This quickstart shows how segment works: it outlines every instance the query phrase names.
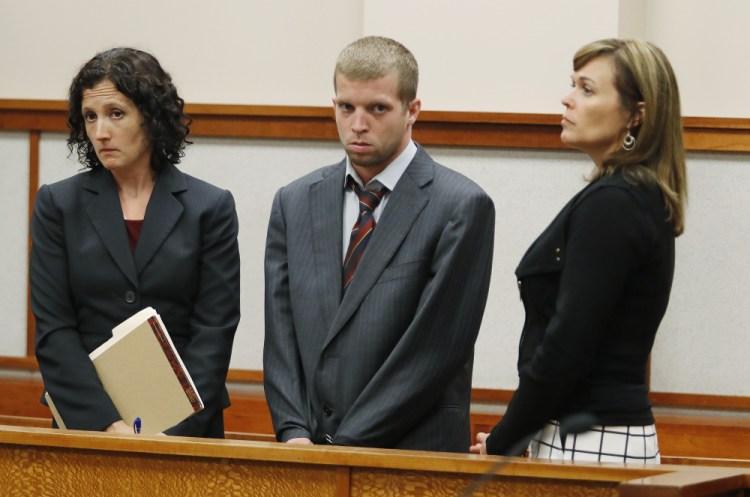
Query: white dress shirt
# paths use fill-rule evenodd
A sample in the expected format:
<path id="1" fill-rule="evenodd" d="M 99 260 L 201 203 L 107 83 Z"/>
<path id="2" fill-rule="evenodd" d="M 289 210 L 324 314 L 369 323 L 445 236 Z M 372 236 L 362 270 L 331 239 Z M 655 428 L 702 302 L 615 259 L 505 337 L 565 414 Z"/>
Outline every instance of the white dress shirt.
<path id="1" fill-rule="evenodd" d="M 378 191 L 384 186 L 387 190 L 373 214 L 376 224 L 379 220 L 380 216 L 386 205 L 390 194 L 394 189 L 406 169 L 416 154 L 418 148 L 411 140 L 404 151 L 380 173 L 373 178 L 368 184 L 364 185 L 354 169 L 347 155 L 346 162 L 346 171 L 344 185 L 344 194 L 342 252 L 342 262 L 345 258 L 351 235 L 351 231 L 359 216 L 359 200 L 357 194 L 353 192 L 351 188 L 347 188 L 347 180 L 350 175 L 362 189 Z"/>

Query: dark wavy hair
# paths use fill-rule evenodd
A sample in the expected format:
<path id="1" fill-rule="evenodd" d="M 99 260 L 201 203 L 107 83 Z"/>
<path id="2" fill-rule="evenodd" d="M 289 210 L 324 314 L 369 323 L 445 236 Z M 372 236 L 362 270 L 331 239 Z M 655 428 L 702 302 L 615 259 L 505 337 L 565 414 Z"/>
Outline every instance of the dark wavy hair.
<path id="1" fill-rule="evenodd" d="M 77 152 L 79 162 L 89 168 L 103 167 L 87 134 L 82 109 L 83 92 L 106 80 L 110 81 L 120 92 L 132 100 L 144 118 L 144 132 L 152 147 L 151 168 L 158 173 L 169 164 L 177 164 L 184 155 L 184 147 L 191 142 L 187 138 L 191 121 L 184 112 L 184 100 L 180 98 L 169 74 L 162 68 L 157 59 L 148 53 L 132 48 L 121 47 L 100 52 L 84 65 L 72 81 L 69 92 L 69 105 L 67 121 L 70 132 L 67 141 L 71 154 Z"/>

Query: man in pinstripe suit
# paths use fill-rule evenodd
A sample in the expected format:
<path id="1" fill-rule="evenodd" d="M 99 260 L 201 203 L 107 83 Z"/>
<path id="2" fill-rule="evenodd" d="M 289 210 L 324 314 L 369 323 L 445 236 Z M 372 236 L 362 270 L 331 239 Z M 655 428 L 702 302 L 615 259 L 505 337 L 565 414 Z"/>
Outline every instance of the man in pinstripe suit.
<path id="1" fill-rule="evenodd" d="M 339 56 L 334 77 L 336 123 L 347 157 L 339 163 L 313 172 L 279 190 L 275 196 L 268 231 L 265 265 L 265 310 L 266 330 L 264 352 L 265 390 L 278 441 L 462 452 L 470 446 L 469 411 L 473 350 L 484 310 L 490 278 L 494 233 L 494 206 L 487 194 L 472 181 L 434 162 L 410 137 L 422 103 L 416 97 L 418 73 L 415 57 L 399 43 L 382 37 L 366 37 L 351 43 Z M 363 192 L 378 196 L 373 207 L 362 200 Z"/>

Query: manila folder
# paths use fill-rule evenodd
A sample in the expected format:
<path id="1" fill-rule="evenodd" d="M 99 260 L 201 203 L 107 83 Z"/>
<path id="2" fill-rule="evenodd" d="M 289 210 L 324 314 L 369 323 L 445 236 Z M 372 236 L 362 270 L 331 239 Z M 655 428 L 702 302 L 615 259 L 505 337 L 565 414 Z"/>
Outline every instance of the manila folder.
<path id="1" fill-rule="evenodd" d="M 90 356 L 102 384 L 124 421 L 131 425 L 136 417 L 142 418 L 141 434 L 159 433 L 177 424 L 203 408 L 203 404 L 192 380 L 157 313 L 149 306 L 125 321 L 113 331 L 113 337 L 91 353 Z"/>

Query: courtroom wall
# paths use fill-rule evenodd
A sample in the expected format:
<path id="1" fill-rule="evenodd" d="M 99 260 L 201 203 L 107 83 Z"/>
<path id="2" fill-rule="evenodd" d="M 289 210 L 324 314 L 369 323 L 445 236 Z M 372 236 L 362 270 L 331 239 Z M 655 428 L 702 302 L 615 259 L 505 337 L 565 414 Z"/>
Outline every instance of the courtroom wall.
<path id="1" fill-rule="evenodd" d="M 63 99 L 76 68 L 97 51 L 118 45 L 131 45 L 153 52 L 172 75 L 187 102 L 329 106 L 334 57 L 346 43 L 364 34 L 382 34 L 399 39 L 412 49 L 420 62 L 423 109 L 436 110 L 541 113 L 561 112 L 560 97 L 568 90 L 571 54 L 583 43 L 606 36 L 641 36 L 659 43 L 671 58 L 680 81 L 685 116 L 750 117 L 750 64 L 743 63 L 750 48 L 742 20 L 750 18 L 750 3 L 740 0 L 568 0 L 470 0 L 463 2 L 440 0 L 282 0 L 270 2 L 232 0 L 164 2 L 131 1 L 127 4 L 81 0 L 74 2 L 0 0 L 0 99 Z M 678 261 L 671 305 L 657 340 L 652 367 L 652 388 L 659 391 L 750 396 L 750 363 L 744 356 L 750 264 L 746 252 L 750 236 L 750 220 L 742 213 L 750 198 L 745 187 L 750 181 L 747 155 L 691 153 L 689 157 L 690 204 L 685 235 L 678 240 Z M 494 270 L 490 299 L 479 339 L 474 387 L 514 389 L 517 340 L 524 319 L 512 273 L 523 251 L 569 197 L 581 187 L 591 162 L 578 152 L 429 147 L 434 157 L 479 182 L 495 200 L 498 213 Z M 231 367 L 260 370 L 262 342 L 262 258 L 267 219 L 273 192 L 280 186 L 314 168 L 343 158 L 336 142 L 211 139 L 197 138 L 183 163 L 183 170 L 232 190 L 239 206 L 242 261 L 242 318 Z M 4 131 L 0 135 L 0 162 L 4 176 L 0 189 L 0 229 L 4 234 L 0 305 L 5 325 L 0 337 L 0 356 L 24 356 L 26 335 L 28 135 Z M 46 183 L 72 175 L 79 167 L 68 158 L 62 134 L 42 134 L 39 181 Z"/>
<path id="2" fill-rule="evenodd" d="M 652 361 L 652 388 L 657 391 L 733 395 L 750 395 L 750 361 L 745 360 L 747 310 L 744 302 L 750 297 L 746 282 L 750 280 L 750 267 L 744 247 L 750 246 L 750 220 L 737 205 L 747 205 L 747 191 L 736 186 L 750 183 L 750 172 L 745 155 L 689 153 L 688 160 L 691 193 L 686 232 L 677 242 L 677 266 L 670 306 L 659 333 Z M 439 161 L 463 173 L 483 185 L 495 202 L 497 214 L 494 266 L 489 299 L 477 346 L 474 387 L 514 389 L 517 381 L 515 367 L 518 340 L 524 317 L 513 272 L 525 249 L 574 193 L 584 186 L 591 164 L 583 154 L 572 151 L 536 151 L 463 148 L 428 147 L 428 151 Z M 263 332 L 263 259 L 265 232 L 273 194 L 280 187 L 313 168 L 340 160 L 343 154 L 336 142 L 196 138 L 181 166 L 186 172 L 198 175 L 235 193 L 240 223 L 240 245 L 242 257 L 242 315 L 231 366 L 238 369 L 262 369 Z M 3 312 L 18 322 L 0 335 L 0 353 L 7 355 L 24 355 L 24 315 L 18 311 L 25 284 L 26 238 L 18 236 L 6 242 L 6 269 L 0 275 L 8 296 Z M 65 136 L 61 134 L 44 134 L 40 154 L 40 183 L 48 183 L 74 174 L 79 166 L 66 156 Z M 19 200 L 9 194 L 0 198 L 7 232 L 22 233 L 26 228 L 23 209 L 18 209 Z M 17 152 L 9 170 L 23 171 L 25 136 L 0 134 L 4 147 Z"/>
<path id="3" fill-rule="evenodd" d="M 402 40 L 417 56 L 422 74 L 420 92 L 426 110 L 445 110 L 538 113 L 560 113 L 560 97 L 568 87 L 571 55 L 584 43 L 606 36 L 642 36 L 661 45 L 673 62 L 683 91 L 686 116 L 750 117 L 750 64 L 742 63 L 750 49 L 750 38 L 746 34 L 750 3 L 742 0 L 524 0 L 321 0 L 312 3 L 306 0 L 214 0 L 153 1 L 132 0 L 126 4 L 111 1 L 79 0 L 75 2 L 0 0 L 0 98 L 63 99 L 75 70 L 96 52 L 116 45 L 130 45 L 153 52 L 173 76 L 186 101 L 196 103 L 299 105 L 329 105 L 332 94 L 331 75 L 336 55 L 346 43 L 364 34 L 382 34 Z"/>

